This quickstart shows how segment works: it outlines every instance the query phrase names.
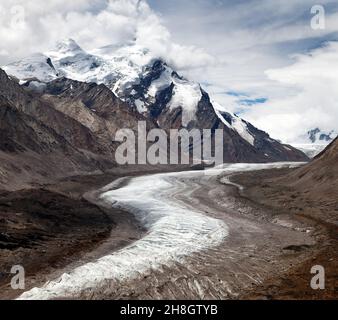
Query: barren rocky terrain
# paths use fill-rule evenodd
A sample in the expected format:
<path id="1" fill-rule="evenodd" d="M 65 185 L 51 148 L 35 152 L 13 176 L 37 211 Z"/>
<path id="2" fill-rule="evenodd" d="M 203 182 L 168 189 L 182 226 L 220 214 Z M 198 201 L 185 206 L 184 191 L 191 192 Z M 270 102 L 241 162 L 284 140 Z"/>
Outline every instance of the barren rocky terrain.
<path id="1" fill-rule="evenodd" d="M 263 298 L 274 299 L 338 299 L 338 252 L 337 197 L 322 196 L 320 201 L 307 192 L 303 192 L 296 188 L 282 183 L 286 176 L 294 176 L 296 172 L 306 170 L 303 168 L 295 170 L 273 170 L 247 173 L 230 178 L 234 182 L 246 186 L 240 197 L 251 206 L 260 208 L 264 211 L 269 213 L 271 220 L 291 228 L 296 223 L 301 223 L 312 235 L 315 240 L 315 245 L 311 246 L 304 245 L 298 246 L 293 245 L 286 248 L 286 253 L 298 255 L 304 253 L 306 258 L 302 260 L 296 260 L 280 275 L 273 274 L 262 284 L 253 288 L 251 292 L 245 292 L 241 297 L 247 299 L 259 299 Z M 325 268 L 326 278 L 326 290 L 311 290 L 310 282 L 313 275 L 309 272 L 314 265 L 320 265 Z"/>
<path id="2" fill-rule="evenodd" d="M 305 219 L 286 218 L 281 211 L 272 212 L 261 205 L 255 205 L 241 195 L 236 187 L 228 184 L 229 173 L 206 176 L 202 171 L 180 173 L 173 182 L 176 187 L 162 199 L 169 199 L 182 207 L 197 210 L 207 217 L 225 222 L 229 233 L 220 244 L 213 248 L 199 249 L 194 253 L 165 263 L 159 268 L 151 267 L 129 277 L 119 279 L 114 276 L 111 280 L 97 283 L 94 287 L 84 288 L 79 291 L 73 289 L 63 296 L 58 294 L 62 287 L 62 283 L 53 289 L 53 284 L 33 293 L 32 297 L 52 296 L 58 298 L 105 299 L 223 299 L 253 298 L 278 299 L 284 296 L 271 293 L 271 288 L 260 292 L 259 287 L 269 282 L 273 273 L 273 284 L 283 278 L 292 268 L 314 257 L 320 247 L 327 242 L 317 242 L 325 238 L 325 232 L 321 229 L 317 229 Z M 95 267 L 95 259 L 113 254 L 116 248 L 109 246 L 116 238 L 112 232 L 110 237 L 106 238 L 104 248 L 92 250 L 89 256 L 89 261 L 94 261 L 94 270 L 100 270 L 100 264 Z M 62 269 L 54 277 L 64 272 L 68 273 L 73 284 L 77 283 L 76 273 L 80 273 L 81 265 L 76 264 Z M 299 295 L 290 296 L 295 298 L 300 297 L 302 291 L 297 291 Z M 291 280 L 290 288 L 298 285 Z M 143 243 L 134 238 L 135 245 Z M 129 263 L 138 263 L 137 257 Z M 150 260 L 157 257 L 149 255 Z M 138 234 L 141 239 L 146 235 Z M 160 191 L 158 197 L 164 196 Z M 71 288 L 82 288 L 77 285 Z M 129 250 L 127 246 L 122 252 Z M 127 269 L 129 261 L 125 261 Z M 123 184 L 117 188 L 124 188 Z"/>
<path id="3" fill-rule="evenodd" d="M 128 280 L 112 280 L 107 287 L 78 292 L 73 298 L 90 299 L 280 299 L 335 299 L 337 295 L 337 237 L 337 227 L 330 222 L 332 217 L 331 208 L 319 208 L 323 218 L 318 220 L 318 210 L 300 197 L 295 198 L 294 191 L 275 185 L 275 181 L 304 168 L 298 169 L 281 169 L 247 172 L 237 175 L 233 173 L 221 173 L 210 176 L 198 171 L 179 175 L 175 185 L 180 186 L 165 197 L 185 207 L 201 211 L 204 215 L 224 221 L 229 229 L 229 233 L 222 243 L 213 249 L 203 250 L 168 264 L 164 264 L 160 269 L 152 268 Z M 28 284 L 27 289 L 42 286 L 45 281 L 55 279 L 63 273 L 68 273 L 84 264 L 95 261 L 143 238 L 147 233 L 130 214 L 99 200 L 100 188 L 127 173 L 121 172 L 117 175 L 77 177 L 64 179 L 58 183 L 43 186 L 47 190 L 40 193 L 42 205 L 51 195 L 59 197 L 64 206 L 60 212 L 68 211 L 73 217 L 69 222 L 69 226 L 61 224 L 65 233 L 78 228 L 71 240 L 67 237 L 59 237 L 57 227 L 49 231 L 57 239 L 52 241 L 43 237 L 32 243 L 30 248 L 23 247 L 18 250 L 1 250 L 2 263 L 5 267 L 10 255 L 16 259 L 21 256 L 21 262 L 28 266 Z M 323 291 L 315 291 L 310 288 L 310 268 L 317 263 L 325 266 L 327 275 L 327 289 Z M 11 291 L 4 277 L 1 298 L 16 298 L 20 293 Z M 86 222 L 90 216 L 94 224 L 88 230 Z M 133 176 L 148 173 L 136 170 L 128 175 Z M 228 181 L 245 186 L 243 191 Z M 53 221 L 58 219 L 57 213 L 51 211 Z M 34 252 L 30 260 L 24 252 Z M 88 203 L 84 198 L 100 206 L 100 208 Z M 8 193 L 2 203 L 10 200 Z M 26 220 L 20 218 L 21 225 L 26 224 Z M 309 208 L 305 211 L 298 208 Z M 58 217 L 63 220 L 63 214 Z M 105 224 L 103 230 L 100 224 Z"/>

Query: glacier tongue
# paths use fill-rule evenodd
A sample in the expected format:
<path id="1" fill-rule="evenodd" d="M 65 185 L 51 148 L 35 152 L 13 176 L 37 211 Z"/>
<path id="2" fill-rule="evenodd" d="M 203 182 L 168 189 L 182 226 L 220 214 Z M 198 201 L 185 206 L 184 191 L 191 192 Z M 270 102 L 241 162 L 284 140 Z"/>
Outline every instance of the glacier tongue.
<path id="1" fill-rule="evenodd" d="M 177 199 L 174 195 L 181 194 L 192 194 L 191 185 L 186 184 L 185 180 L 192 179 L 204 179 L 208 181 L 211 177 L 226 173 L 230 174 L 247 171 L 280 168 L 294 168 L 300 166 L 300 163 L 289 163 L 257 164 L 227 164 L 218 168 L 208 169 L 212 172 L 206 175 L 206 171 L 195 171 L 158 174 L 132 178 L 128 185 L 118 188 L 124 178 L 116 181 L 103 190 L 103 198 L 115 207 L 121 207 L 132 212 L 142 225 L 146 227 L 148 232 L 143 238 L 120 250 L 107 255 L 98 260 L 81 266 L 53 281 L 47 282 L 42 288 L 35 288 L 24 293 L 18 298 L 22 300 L 37 299 L 77 298 L 86 293 L 91 296 L 97 290 L 104 289 L 112 291 L 119 289 L 111 284 L 139 278 L 152 269 L 158 269 L 165 265 L 170 267 L 174 263 L 184 263 L 187 257 L 215 248 L 223 243 L 229 234 L 228 225 L 222 220 L 213 218 Z"/>
<path id="2" fill-rule="evenodd" d="M 177 191 L 186 188 L 179 178 L 187 179 L 196 176 L 205 177 L 204 172 L 192 171 L 194 172 L 169 173 L 133 178 L 128 185 L 102 194 L 104 198 L 115 206 L 130 210 L 140 222 L 148 231 L 146 236 L 127 247 L 103 257 L 95 262 L 85 264 L 62 276 L 58 279 L 47 283 L 41 288 L 35 288 L 23 294 L 19 299 L 49 299 L 78 297 L 85 291 L 90 291 L 109 285 L 109 281 L 120 281 L 137 278 L 150 269 L 157 269 L 164 265 L 168 266 L 176 262 L 184 262 L 185 258 L 208 249 L 216 247 L 222 243 L 228 234 L 228 227 L 223 221 L 207 216 L 203 212 L 189 208 L 178 201 L 173 197 Z M 109 190 L 116 187 L 121 183 L 121 179 L 109 186 Z"/>

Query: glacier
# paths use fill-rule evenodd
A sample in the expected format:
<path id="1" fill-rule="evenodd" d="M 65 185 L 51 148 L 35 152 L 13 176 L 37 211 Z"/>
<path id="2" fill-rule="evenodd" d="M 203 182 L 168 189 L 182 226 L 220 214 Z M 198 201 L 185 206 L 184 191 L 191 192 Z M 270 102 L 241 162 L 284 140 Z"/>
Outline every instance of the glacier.
<path id="1" fill-rule="evenodd" d="M 192 171 L 156 174 L 131 178 L 121 178 L 101 190 L 101 197 L 114 207 L 123 209 L 133 213 L 138 221 L 147 231 L 146 235 L 141 239 L 122 249 L 79 267 L 55 280 L 49 282 L 40 288 L 35 288 L 24 293 L 18 298 L 22 300 L 69 298 L 79 297 L 83 292 L 91 292 L 109 287 L 110 283 L 114 281 L 126 281 L 139 278 L 146 272 L 153 269 L 158 269 L 165 265 L 169 267 L 174 263 L 184 263 L 186 257 L 217 247 L 225 241 L 230 231 L 225 221 L 213 218 L 201 211 L 186 204 L 174 196 L 183 193 L 190 197 L 194 191 L 184 183 L 184 180 L 198 178 L 207 180 L 224 172 L 230 174 L 247 171 L 277 168 L 296 168 L 304 163 L 289 163 L 253 164 L 225 164 L 219 167 L 202 171 Z"/>

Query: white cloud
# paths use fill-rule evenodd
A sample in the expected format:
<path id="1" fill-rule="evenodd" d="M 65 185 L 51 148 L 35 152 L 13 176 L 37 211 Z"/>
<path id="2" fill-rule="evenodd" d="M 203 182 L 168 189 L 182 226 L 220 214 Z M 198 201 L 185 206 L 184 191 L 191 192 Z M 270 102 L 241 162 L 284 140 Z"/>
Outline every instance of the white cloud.
<path id="1" fill-rule="evenodd" d="M 337 114 L 337 79 L 332 74 L 338 67 L 335 57 L 324 53 L 331 48 L 314 50 L 308 58 L 306 54 L 296 56 L 295 53 L 305 53 L 328 40 L 338 38 L 338 4 L 330 0 L 320 1 L 326 10 L 326 30 L 312 30 L 311 25 L 311 8 L 315 3 L 311 0 L 288 1 L 280 0 L 250 0 L 237 2 L 225 0 L 200 0 L 196 2 L 185 0 L 173 0 L 175 3 L 167 2 L 162 12 L 169 12 L 165 22 L 173 33 L 175 41 L 195 44 L 206 49 L 219 60 L 217 65 L 208 67 L 202 72 L 198 70 L 186 70 L 186 75 L 203 83 L 214 99 L 227 109 L 240 114 L 277 138 L 291 142 L 295 141 L 308 130 L 318 126 L 324 130 L 338 129 Z M 244 93 L 249 99 L 266 98 L 268 102 L 250 106 L 240 105 L 239 97 L 228 95 L 228 91 Z M 333 43 L 331 50 L 335 51 Z"/>
<path id="2" fill-rule="evenodd" d="M 287 94 L 285 97 L 271 98 L 264 106 L 259 106 L 246 112 L 245 117 L 261 128 L 265 129 L 275 137 L 282 139 L 287 142 L 294 142 L 308 130 L 318 128 L 329 131 L 333 129 L 338 129 L 337 121 L 338 117 L 338 42 L 330 42 L 323 47 L 314 50 L 307 54 L 301 54 L 294 56 L 295 62 L 291 65 L 283 68 L 267 70 L 266 75 L 270 80 L 278 82 L 281 91 Z"/>
<path id="3" fill-rule="evenodd" d="M 2 54 L 0 63 L 3 64 L 33 53 L 46 50 L 59 40 L 66 38 L 74 38 L 80 45 L 89 50 L 107 45 L 127 42 L 136 39 L 137 43 L 148 47 L 156 54 L 164 57 L 178 68 L 200 67 L 212 63 L 213 58 L 204 51 L 191 46 L 186 47 L 173 43 L 170 33 L 167 28 L 163 26 L 161 19 L 149 6 L 145 1 L 141 0 L 78 0 L 74 1 L 62 0 L 47 1 L 43 0 L 28 1 L 18 0 L 11 0 L 0 5 L 1 18 L 0 23 L 0 31 L 1 45 L 0 50 Z M 10 53 L 5 57 L 6 52 Z"/>
<path id="4" fill-rule="evenodd" d="M 73 38 L 85 49 L 89 50 L 111 44 L 118 44 L 135 40 L 138 44 L 148 47 L 157 55 L 164 58 L 184 75 L 194 80 L 201 82 L 214 99 L 231 111 L 238 112 L 277 138 L 292 141 L 307 130 L 317 126 L 327 130 L 337 129 L 337 82 L 333 71 L 338 68 L 334 55 L 337 49 L 334 42 L 327 47 L 315 50 L 311 55 L 290 56 L 290 54 L 305 52 L 330 38 L 331 33 L 338 32 L 338 4 L 331 0 L 320 1 L 326 8 L 326 30 L 314 30 L 310 28 L 312 0 L 287 1 L 283 0 L 252 0 L 242 1 L 220 0 L 140 0 L 36 0 L 32 1 L 18 0 L 9 0 L 0 2 L 0 65 L 13 61 L 35 52 L 46 51 L 57 41 L 64 38 Z M 255 106 L 238 105 L 238 97 L 226 95 L 230 91 L 246 93 L 250 99 L 267 98 L 268 102 Z M 26 11 L 23 25 L 18 18 L 18 5 Z"/>

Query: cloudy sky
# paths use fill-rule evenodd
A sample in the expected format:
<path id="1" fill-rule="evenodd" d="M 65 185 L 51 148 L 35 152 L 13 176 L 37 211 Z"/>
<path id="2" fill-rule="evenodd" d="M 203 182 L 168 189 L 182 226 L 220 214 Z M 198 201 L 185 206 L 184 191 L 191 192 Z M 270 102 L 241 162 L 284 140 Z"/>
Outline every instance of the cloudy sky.
<path id="1" fill-rule="evenodd" d="M 149 48 L 157 55 L 161 56 L 186 76 L 199 82 L 224 108 L 235 112 L 271 134 L 275 138 L 288 142 L 296 142 L 308 130 L 318 127 L 325 131 L 338 130 L 338 35 L 338 1 L 316 0 L 174 0 L 62 0 L 36 1 L 10 0 L 0 4 L 0 66 L 32 53 L 48 49 L 58 40 L 71 37 L 87 50 L 110 44 L 121 44 L 136 40 L 140 44 Z M 325 9 L 325 20 L 316 20 L 316 12 L 310 9 L 319 4 Z"/>

